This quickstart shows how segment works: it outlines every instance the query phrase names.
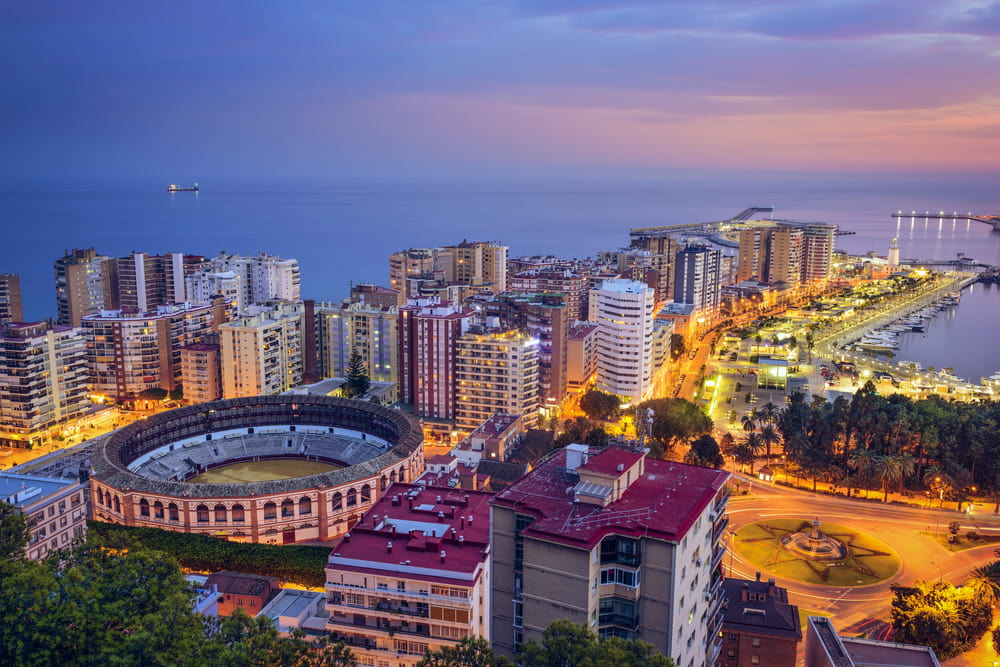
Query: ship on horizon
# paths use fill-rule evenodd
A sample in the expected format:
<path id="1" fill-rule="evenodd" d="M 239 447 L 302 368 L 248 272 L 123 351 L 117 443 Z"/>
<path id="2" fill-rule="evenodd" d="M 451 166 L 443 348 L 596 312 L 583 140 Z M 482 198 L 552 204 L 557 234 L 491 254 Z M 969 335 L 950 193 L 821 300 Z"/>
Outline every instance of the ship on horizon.
<path id="1" fill-rule="evenodd" d="M 197 181 L 191 186 L 187 187 L 174 184 L 170 184 L 166 189 L 166 191 L 171 192 L 179 192 L 188 191 L 199 192 L 199 187 Z"/>

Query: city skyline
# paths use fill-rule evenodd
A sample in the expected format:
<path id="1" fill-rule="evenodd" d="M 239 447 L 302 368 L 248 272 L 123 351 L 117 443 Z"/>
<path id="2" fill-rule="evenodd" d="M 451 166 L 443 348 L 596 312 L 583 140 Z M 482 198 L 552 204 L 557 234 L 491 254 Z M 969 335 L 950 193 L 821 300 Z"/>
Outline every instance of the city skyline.
<path id="1" fill-rule="evenodd" d="M 18 103 L 4 106 L 1 141 L 9 148 L 3 180 L 18 187 L 71 181 L 76 184 L 166 184 L 180 179 L 225 181 L 298 178 L 634 176 L 676 174 L 678 169 L 739 170 L 934 173 L 995 171 L 998 134 L 996 49 L 1000 18 L 997 6 L 979 3 L 742 3 L 581 2 L 437 3 L 296 7 L 172 3 L 165 7 L 110 2 L 84 8 L 64 2 L 10 8 L 1 31 L 16 66 L 4 70 L 5 90 Z"/>

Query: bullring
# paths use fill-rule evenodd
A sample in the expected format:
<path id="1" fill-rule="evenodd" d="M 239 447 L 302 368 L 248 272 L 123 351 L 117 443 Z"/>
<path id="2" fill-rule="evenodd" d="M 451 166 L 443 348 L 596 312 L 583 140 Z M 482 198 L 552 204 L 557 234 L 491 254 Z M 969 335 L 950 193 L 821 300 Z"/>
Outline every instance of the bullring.
<path id="1" fill-rule="evenodd" d="M 95 518 L 107 522 L 211 535 L 244 542 L 287 543 L 332 539 L 346 532 L 393 481 L 408 482 L 420 475 L 424 467 L 421 428 L 406 414 L 367 402 L 323 396 L 283 395 L 231 399 L 181 408 L 153 416 L 113 433 L 93 451 L 91 490 Z M 295 459 L 329 464 L 338 468 L 301 477 L 239 483 L 194 483 L 186 481 L 207 471 L 237 462 L 264 462 L 274 459 Z"/>

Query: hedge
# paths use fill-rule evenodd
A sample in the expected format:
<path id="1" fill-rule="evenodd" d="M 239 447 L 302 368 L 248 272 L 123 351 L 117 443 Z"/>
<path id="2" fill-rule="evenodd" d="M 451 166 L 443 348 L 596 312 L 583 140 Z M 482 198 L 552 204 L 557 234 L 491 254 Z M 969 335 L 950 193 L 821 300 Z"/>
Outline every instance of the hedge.
<path id="1" fill-rule="evenodd" d="M 164 552 L 175 558 L 183 568 L 201 572 L 211 572 L 226 570 L 277 577 L 284 582 L 315 588 L 325 586 L 325 568 L 331 551 L 330 547 L 299 545 L 274 545 L 232 542 L 211 536 L 176 532 L 147 527 L 130 527 L 90 520 L 88 524 L 89 539 L 95 538 L 108 545 L 142 547 L 150 550 Z"/>

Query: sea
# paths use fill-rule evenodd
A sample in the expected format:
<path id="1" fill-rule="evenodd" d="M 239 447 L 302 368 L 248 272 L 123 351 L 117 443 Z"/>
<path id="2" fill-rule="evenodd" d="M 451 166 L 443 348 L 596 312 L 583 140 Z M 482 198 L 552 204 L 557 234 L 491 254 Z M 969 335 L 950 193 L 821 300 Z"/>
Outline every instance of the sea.
<path id="1" fill-rule="evenodd" d="M 266 252 L 300 260 L 303 297 L 335 302 L 347 296 L 352 282 L 388 282 L 388 254 L 406 248 L 453 244 L 465 240 L 498 240 L 508 245 L 512 256 L 551 253 L 566 257 L 591 257 L 599 251 L 628 245 L 630 227 L 727 220 L 748 206 L 774 206 L 774 218 L 832 223 L 848 234 L 837 237 L 837 247 L 850 252 L 886 255 L 892 238 L 898 238 L 902 258 L 953 259 L 961 253 L 987 264 L 1000 265 L 1000 232 L 980 222 L 925 220 L 918 215 L 893 220 L 893 211 L 1000 213 L 1000 193 L 993 178 L 855 175 L 828 177 L 723 174 L 655 179 L 438 180 L 430 179 L 281 183 L 202 182 L 200 192 L 167 193 L 161 183 L 134 183 L 128 186 L 75 184 L 0 192 L 0 273 L 20 273 L 26 320 L 40 320 L 55 315 L 53 261 L 70 249 L 94 247 L 103 255 L 122 256 L 134 251 L 202 254 Z M 1000 371 L 1000 349 L 993 336 L 1000 326 L 1000 288 L 977 284 L 964 293 L 961 305 L 943 315 L 920 337 L 908 337 L 897 357 L 939 367 L 952 367 L 959 376 L 975 379 Z"/>

